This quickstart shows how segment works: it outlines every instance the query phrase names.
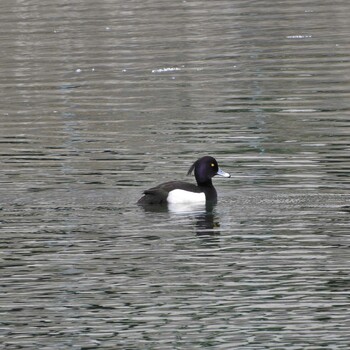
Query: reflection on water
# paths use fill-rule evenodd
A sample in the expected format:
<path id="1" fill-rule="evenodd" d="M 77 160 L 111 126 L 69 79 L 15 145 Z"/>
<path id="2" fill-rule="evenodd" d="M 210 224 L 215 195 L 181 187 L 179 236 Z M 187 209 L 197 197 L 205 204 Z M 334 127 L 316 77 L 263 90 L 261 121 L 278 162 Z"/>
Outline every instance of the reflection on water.
<path id="1" fill-rule="evenodd" d="M 219 218 L 215 209 L 217 204 L 208 203 L 206 204 L 189 204 L 185 205 L 177 204 L 169 204 L 168 209 L 170 213 L 177 215 L 187 216 L 193 220 L 196 234 L 199 235 L 216 235 L 220 234 L 219 228 L 220 228 Z M 173 218 L 176 219 L 176 217 Z"/>
<path id="2" fill-rule="evenodd" d="M 0 202 L 1 276 L 0 341 L 4 349 L 70 349 L 74 348 L 125 349 L 349 349 L 349 306 L 349 149 L 349 1 L 277 1 L 131 1 L 102 0 L 97 4 L 87 1 L 38 2 L 32 1 L 0 2 L 0 34 L 2 45 L 0 56 Z M 214 179 L 219 201 L 213 208 L 139 208 L 135 202 L 149 185 L 182 178 L 194 159 L 206 154 L 212 154 L 233 177 L 228 180 Z"/>
<path id="3" fill-rule="evenodd" d="M 204 235 L 219 235 L 220 233 L 220 229 L 219 231 L 220 226 L 219 219 L 213 212 L 214 211 L 206 211 L 206 212 L 201 214 L 201 215 L 196 216 L 196 221 L 195 225 L 196 229 L 196 234 L 201 236 Z"/>
<path id="4" fill-rule="evenodd" d="M 170 203 L 167 205 L 143 205 L 142 208 L 146 213 L 169 213 L 171 220 L 176 221 L 180 221 L 183 225 L 186 220 L 186 225 L 193 226 L 197 235 L 220 235 L 219 227 L 220 229 L 219 217 L 216 211 L 216 204 L 208 203 L 204 204 L 200 203 Z"/>

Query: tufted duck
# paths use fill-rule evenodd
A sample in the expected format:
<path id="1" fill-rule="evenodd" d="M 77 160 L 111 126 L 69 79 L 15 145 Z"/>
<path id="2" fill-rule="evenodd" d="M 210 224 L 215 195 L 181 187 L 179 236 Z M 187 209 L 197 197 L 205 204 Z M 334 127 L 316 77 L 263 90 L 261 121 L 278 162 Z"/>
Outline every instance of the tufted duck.
<path id="1" fill-rule="evenodd" d="M 217 175 L 229 178 L 231 175 L 223 171 L 219 168 L 216 160 L 210 156 L 204 156 L 193 163 L 186 175 L 190 175 L 193 171 L 197 182 L 197 185 L 181 181 L 173 181 L 164 183 L 144 191 L 144 195 L 139 199 L 138 204 L 142 205 L 176 203 L 204 203 L 208 202 L 215 203 L 217 199 L 217 193 L 212 183 L 212 177 Z"/>

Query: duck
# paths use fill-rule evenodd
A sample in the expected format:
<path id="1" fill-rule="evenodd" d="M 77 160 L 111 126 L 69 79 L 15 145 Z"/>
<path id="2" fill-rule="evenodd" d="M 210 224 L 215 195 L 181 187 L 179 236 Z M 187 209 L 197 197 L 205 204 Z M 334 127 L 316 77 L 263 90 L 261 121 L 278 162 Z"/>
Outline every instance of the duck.
<path id="1" fill-rule="evenodd" d="M 218 163 L 214 157 L 210 156 L 205 156 L 198 159 L 192 164 L 187 173 L 187 175 L 191 175 L 193 171 L 197 184 L 181 181 L 171 181 L 163 183 L 155 187 L 145 190 L 142 197 L 138 200 L 137 204 L 142 206 L 151 205 L 156 205 L 190 203 L 201 203 L 205 204 L 217 202 L 217 193 L 211 179 L 216 175 L 228 178 L 232 177 L 229 173 L 225 172 L 219 168 Z"/>

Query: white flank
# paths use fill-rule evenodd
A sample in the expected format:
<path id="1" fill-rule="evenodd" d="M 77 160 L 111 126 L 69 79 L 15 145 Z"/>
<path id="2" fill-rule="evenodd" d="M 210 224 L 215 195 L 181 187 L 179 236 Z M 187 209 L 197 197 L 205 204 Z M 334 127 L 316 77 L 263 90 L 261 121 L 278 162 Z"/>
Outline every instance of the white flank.
<path id="1" fill-rule="evenodd" d="M 179 189 L 175 189 L 175 190 L 170 191 L 167 198 L 168 203 L 176 204 L 179 203 L 204 203 L 206 202 L 206 198 L 204 192 L 200 193 L 196 193 Z"/>

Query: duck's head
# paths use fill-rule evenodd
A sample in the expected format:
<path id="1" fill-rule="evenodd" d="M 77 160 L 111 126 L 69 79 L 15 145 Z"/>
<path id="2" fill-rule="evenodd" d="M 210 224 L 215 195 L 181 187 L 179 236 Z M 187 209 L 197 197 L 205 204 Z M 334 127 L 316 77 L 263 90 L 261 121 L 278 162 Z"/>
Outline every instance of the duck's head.
<path id="1" fill-rule="evenodd" d="M 190 175 L 194 169 L 194 174 L 198 185 L 211 184 L 211 178 L 217 175 L 229 178 L 231 175 L 225 172 L 220 169 L 216 160 L 216 159 L 210 156 L 205 156 L 200 158 L 195 162 L 193 163 L 188 172 L 187 175 Z"/>

